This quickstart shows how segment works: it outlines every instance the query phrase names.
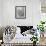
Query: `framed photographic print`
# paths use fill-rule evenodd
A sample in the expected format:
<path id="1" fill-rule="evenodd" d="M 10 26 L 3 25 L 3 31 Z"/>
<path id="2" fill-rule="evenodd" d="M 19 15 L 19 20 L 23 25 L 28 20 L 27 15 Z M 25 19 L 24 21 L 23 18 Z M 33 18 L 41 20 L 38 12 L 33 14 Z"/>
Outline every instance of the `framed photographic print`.
<path id="1" fill-rule="evenodd" d="M 15 18 L 18 19 L 25 19 L 26 17 L 26 6 L 16 6 L 15 9 Z"/>

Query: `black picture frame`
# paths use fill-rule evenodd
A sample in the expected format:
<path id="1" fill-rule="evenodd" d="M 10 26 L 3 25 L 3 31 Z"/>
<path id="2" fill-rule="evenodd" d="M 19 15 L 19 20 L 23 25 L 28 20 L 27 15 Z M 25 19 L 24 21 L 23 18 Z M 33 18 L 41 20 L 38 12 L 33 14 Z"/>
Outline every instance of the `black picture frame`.
<path id="1" fill-rule="evenodd" d="M 16 6 L 15 9 L 15 18 L 18 19 L 26 19 L 26 6 Z"/>

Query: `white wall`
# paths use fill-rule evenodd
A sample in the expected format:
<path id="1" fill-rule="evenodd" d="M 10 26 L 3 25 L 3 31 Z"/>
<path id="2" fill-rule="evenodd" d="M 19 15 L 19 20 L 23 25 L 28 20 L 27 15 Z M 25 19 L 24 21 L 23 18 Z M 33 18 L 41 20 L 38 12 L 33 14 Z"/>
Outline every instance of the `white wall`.
<path id="1" fill-rule="evenodd" d="M 0 1 L 0 27 L 2 23 L 1 24 L 2 20 L 2 15 L 1 17 L 2 13 L 1 14 L 2 11 L 2 7 L 1 9 L 2 4 L 1 6 L 1 0 Z"/>
<path id="2" fill-rule="evenodd" d="M 3 26 L 10 25 L 26 25 L 30 26 L 28 25 L 32 26 L 30 25 L 36 26 L 38 23 L 40 19 L 40 0 L 2 0 L 3 2 L 2 8 L 3 6 L 2 10 L 3 8 L 2 13 L 3 11 L 2 15 L 3 17 L 2 24 Z M 15 19 L 15 6 L 26 6 L 26 19 Z"/>
<path id="3" fill-rule="evenodd" d="M 40 0 L 32 0 L 32 10 L 33 20 L 32 18 L 33 22 L 33 25 L 34 27 L 37 26 L 37 23 L 38 25 L 41 19 L 41 13 L 40 12 L 41 8 L 41 4 Z"/>

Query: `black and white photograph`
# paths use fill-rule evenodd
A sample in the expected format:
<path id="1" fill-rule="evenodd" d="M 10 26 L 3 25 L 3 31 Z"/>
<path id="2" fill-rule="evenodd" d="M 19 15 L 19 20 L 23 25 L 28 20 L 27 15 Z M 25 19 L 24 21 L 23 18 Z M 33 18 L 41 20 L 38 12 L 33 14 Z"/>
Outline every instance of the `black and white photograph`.
<path id="1" fill-rule="evenodd" d="M 18 19 L 25 19 L 26 17 L 26 6 L 16 6 L 15 9 L 15 18 Z"/>

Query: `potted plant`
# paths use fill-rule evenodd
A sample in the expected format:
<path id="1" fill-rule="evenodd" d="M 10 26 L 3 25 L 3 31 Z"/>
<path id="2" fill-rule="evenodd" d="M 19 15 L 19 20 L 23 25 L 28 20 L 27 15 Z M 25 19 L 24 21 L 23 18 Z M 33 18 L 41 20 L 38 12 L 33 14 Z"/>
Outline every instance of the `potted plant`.
<path id="1" fill-rule="evenodd" d="M 44 21 L 40 21 L 40 23 L 41 24 L 37 25 L 37 29 L 40 30 L 41 34 L 40 37 L 42 35 L 43 38 L 44 36 L 44 29 L 45 25 L 44 27 L 45 22 Z"/>
<path id="2" fill-rule="evenodd" d="M 37 36 L 33 36 L 31 40 L 32 42 L 33 40 L 33 46 L 36 46 L 36 44 L 38 40 Z"/>

